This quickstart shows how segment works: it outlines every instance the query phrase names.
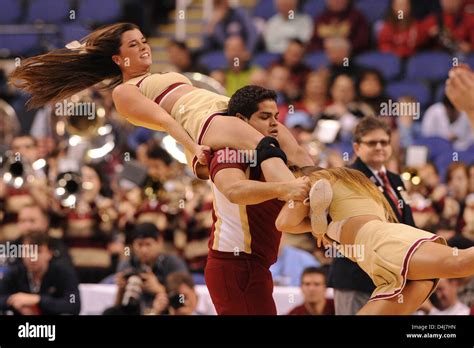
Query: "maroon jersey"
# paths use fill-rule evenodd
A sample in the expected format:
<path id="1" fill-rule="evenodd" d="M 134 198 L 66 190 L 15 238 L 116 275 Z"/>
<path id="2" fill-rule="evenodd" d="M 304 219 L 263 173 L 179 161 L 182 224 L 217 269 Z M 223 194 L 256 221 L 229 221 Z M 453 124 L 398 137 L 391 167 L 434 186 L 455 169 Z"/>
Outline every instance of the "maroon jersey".
<path id="1" fill-rule="evenodd" d="M 275 227 L 275 221 L 284 203 L 276 199 L 253 205 L 240 205 L 230 202 L 218 189 L 213 181 L 216 173 L 223 169 L 234 168 L 242 170 L 250 180 L 264 181 L 259 168 L 249 166 L 249 163 L 235 163 L 239 157 L 237 150 L 222 149 L 214 153 L 209 164 L 211 183 L 214 195 L 213 210 L 213 222 L 211 236 L 209 243 L 210 255 L 217 257 L 232 257 L 239 256 L 255 258 L 268 267 L 275 262 L 277 258 L 281 234 Z"/>

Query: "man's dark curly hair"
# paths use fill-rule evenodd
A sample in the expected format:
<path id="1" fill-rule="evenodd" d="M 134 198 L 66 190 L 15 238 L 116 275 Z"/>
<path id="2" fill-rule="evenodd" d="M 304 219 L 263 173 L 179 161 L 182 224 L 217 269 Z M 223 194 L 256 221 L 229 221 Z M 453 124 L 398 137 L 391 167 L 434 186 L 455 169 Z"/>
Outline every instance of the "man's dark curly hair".
<path id="1" fill-rule="evenodd" d="M 254 85 L 251 85 L 238 89 L 232 96 L 229 102 L 228 107 L 228 116 L 235 116 L 239 113 L 248 119 L 258 110 L 258 104 L 263 101 L 268 100 L 272 100 L 276 101 L 277 97 L 275 92 L 271 90 L 258 86 Z"/>

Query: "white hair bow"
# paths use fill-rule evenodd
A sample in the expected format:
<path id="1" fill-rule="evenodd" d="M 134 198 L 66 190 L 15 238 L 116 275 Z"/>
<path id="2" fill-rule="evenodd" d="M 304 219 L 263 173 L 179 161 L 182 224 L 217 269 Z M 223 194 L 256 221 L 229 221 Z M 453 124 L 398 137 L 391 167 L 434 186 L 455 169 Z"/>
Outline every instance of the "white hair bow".
<path id="1" fill-rule="evenodd" d="M 73 40 L 64 46 L 70 50 L 84 50 L 86 45 L 85 43 L 81 44 L 79 41 L 75 40 Z"/>

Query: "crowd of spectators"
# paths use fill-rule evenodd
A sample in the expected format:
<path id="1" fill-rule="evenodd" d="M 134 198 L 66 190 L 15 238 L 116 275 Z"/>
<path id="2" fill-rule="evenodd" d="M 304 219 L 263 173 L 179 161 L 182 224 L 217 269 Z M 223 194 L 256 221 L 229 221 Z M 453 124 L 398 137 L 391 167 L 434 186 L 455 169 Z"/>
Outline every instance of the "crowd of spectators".
<path id="1" fill-rule="evenodd" d="M 354 160 L 353 131 L 362 117 L 376 115 L 387 123 L 391 130 L 392 157 L 386 163 L 387 169 L 402 175 L 416 226 L 445 237 L 450 245 L 465 248 L 474 245 L 474 134 L 464 113 L 453 106 L 440 90 L 444 79 L 417 81 L 427 86 L 429 97 L 422 101 L 420 94 L 407 89 L 395 96 L 390 86 L 407 80 L 410 60 L 423 53 L 444 52 L 453 57 L 468 59 L 474 49 L 474 2 L 470 0 L 411 1 L 407 0 L 380 1 L 388 6 L 377 18 L 366 18 L 357 0 L 328 0 L 316 11 L 312 0 L 257 0 L 254 14 L 232 7 L 227 0 L 215 0 L 213 13 L 203 31 L 203 46 L 195 52 L 183 42 L 171 39 L 166 49 L 175 71 L 206 73 L 224 85 L 229 96 L 244 85 L 255 84 L 277 91 L 280 119 L 322 167 L 347 166 Z M 108 92 L 93 89 L 89 92 L 96 104 L 103 107 L 113 131 L 115 148 L 98 160 L 78 161 L 71 153 L 71 134 L 58 135 L 57 118 L 50 107 L 29 111 L 23 106 L 27 97 L 6 85 L 6 72 L 0 76 L 0 98 L 12 105 L 19 116 L 22 130 L 10 140 L 0 139 L 3 170 L 13 171 L 8 161 L 17 156 L 23 164 L 25 181 L 19 185 L 0 181 L 0 243 L 36 243 L 40 245 L 41 270 L 33 270 L 29 264 L 0 257 L 0 311 L 21 314 L 44 313 L 78 314 L 80 304 L 78 283 L 117 283 L 119 290 L 115 305 L 104 314 L 131 314 L 135 312 L 161 314 L 197 314 L 194 284 L 202 284 L 212 220 L 212 193 L 207 183 L 193 178 L 188 169 L 165 150 L 164 134 L 131 126 L 117 115 Z M 333 314 L 333 303 L 325 299 L 326 275 L 332 260 L 325 251 L 316 247 L 309 233 L 283 238 L 278 262 L 271 268 L 276 285 L 301 286 L 305 302 L 289 314 Z M 420 312 L 432 314 L 467 314 L 474 305 L 474 282 L 473 278 L 441 282 L 436 293 Z M 58 178 L 72 158 L 76 159 L 73 172 L 79 174 L 81 188 L 73 206 L 64 206 L 57 197 Z M 389 76 L 383 67 L 368 66 L 357 58 L 372 51 L 392 56 L 400 66 L 397 75 Z M 414 106 L 391 114 L 382 114 L 392 103 Z M 218 68 L 207 59 L 215 51 L 222 53 L 222 63 Z M 133 282 L 135 274 L 146 274 L 139 279 L 139 292 Z M 25 275 L 33 275 L 42 286 L 34 286 L 34 278 L 29 284 Z M 140 297 L 138 306 L 132 301 Z"/>

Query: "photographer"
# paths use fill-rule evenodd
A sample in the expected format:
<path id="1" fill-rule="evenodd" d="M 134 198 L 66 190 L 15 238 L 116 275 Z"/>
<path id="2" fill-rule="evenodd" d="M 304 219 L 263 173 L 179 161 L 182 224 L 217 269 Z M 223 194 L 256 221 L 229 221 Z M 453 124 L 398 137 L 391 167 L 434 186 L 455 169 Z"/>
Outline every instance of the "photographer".
<path id="1" fill-rule="evenodd" d="M 188 273 L 182 272 L 177 272 L 169 275 L 167 278 L 167 285 L 168 293 L 158 293 L 153 303 L 153 312 L 156 314 L 185 315 L 199 315 L 204 314 L 197 311 L 198 300 L 198 296 L 195 290 L 193 278 Z"/>
<path id="2" fill-rule="evenodd" d="M 169 275 L 175 272 L 183 272 L 187 273 L 187 268 L 184 261 L 173 255 L 168 255 L 162 254 L 163 240 L 156 226 L 151 223 L 144 223 L 135 226 L 132 232 L 132 255 L 130 259 L 119 265 L 116 280 L 118 289 L 115 306 L 106 310 L 104 315 L 117 314 L 125 315 L 128 314 L 145 314 L 149 312 L 156 297 L 161 294 L 166 293 L 166 280 Z"/>

